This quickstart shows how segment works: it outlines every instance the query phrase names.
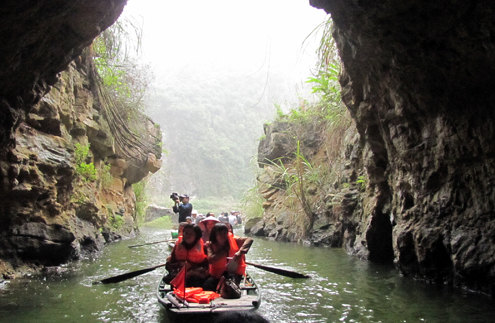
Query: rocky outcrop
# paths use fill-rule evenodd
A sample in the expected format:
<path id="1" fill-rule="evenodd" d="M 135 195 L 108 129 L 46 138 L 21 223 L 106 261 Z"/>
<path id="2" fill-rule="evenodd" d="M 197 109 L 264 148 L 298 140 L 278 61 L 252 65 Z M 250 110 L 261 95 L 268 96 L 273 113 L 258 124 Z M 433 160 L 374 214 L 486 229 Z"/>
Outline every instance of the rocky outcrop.
<path id="1" fill-rule="evenodd" d="M 146 208 L 145 215 L 145 222 L 150 222 L 159 218 L 166 216 L 171 217 L 169 218 L 174 219 L 175 214 L 172 209 L 173 208 L 167 208 L 159 206 L 153 205 L 151 205 Z"/>
<path id="2" fill-rule="evenodd" d="M 394 261 L 402 272 L 432 281 L 445 282 L 493 295 L 495 291 L 495 244 L 494 239 L 495 215 L 495 192 L 492 188 L 495 171 L 495 145 L 491 139 L 495 134 L 495 95 L 491 88 L 495 81 L 495 22 L 493 18 L 495 3 L 488 1 L 465 2 L 461 1 L 368 1 L 310 0 L 312 5 L 331 13 L 335 26 L 334 33 L 344 68 L 340 78 L 343 99 L 355 122 L 362 144 L 360 157 L 368 179 L 366 191 L 355 196 L 346 194 L 329 197 L 346 203 L 332 203 L 332 210 L 345 206 L 346 212 L 317 211 L 315 225 L 322 224 L 320 228 L 314 228 L 313 237 L 330 245 L 343 245 L 348 252 L 373 261 Z M 325 214 L 329 215 L 327 234 L 321 230 Z M 270 224 L 274 231 L 277 227 L 275 222 Z"/>
<path id="3" fill-rule="evenodd" d="M 114 122 L 119 111 L 111 110 L 103 103 L 94 75 L 91 58 L 83 49 L 101 32 L 113 23 L 121 13 L 126 1 L 65 1 L 39 1 L 33 4 L 11 1 L 4 3 L 0 29 L 5 44 L 0 54 L 0 248 L 1 268 L 15 268 L 24 264 L 52 266 L 99 251 L 104 243 L 135 234 L 136 206 L 132 185 L 160 167 L 160 130 L 147 116 L 140 116 L 137 125 L 121 123 L 119 129 L 132 134 L 123 139 Z M 76 162 L 78 145 L 91 148 L 83 163 Z M 91 166 L 96 179 L 83 177 L 81 166 Z M 134 132 L 144 134 L 143 138 L 135 138 Z"/>
<path id="4" fill-rule="evenodd" d="M 97 0 L 81 1 L 59 0 L 60 1 L 42 0 L 35 3 L 10 0 L 5 0 L 1 14 L 0 31 L 2 38 L 3 46 L 0 57 L 0 145 L 4 149 L 15 145 L 15 130 L 32 107 L 43 97 L 58 80 L 59 74 L 67 68 L 69 64 L 80 55 L 83 49 L 90 45 L 94 38 L 116 21 L 128 0 L 117 0 L 101 1 Z"/>
<path id="5" fill-rule="evenodd" d="M 116 149 L 115 138 L 105 114 L 98 101 L 90 75 L 91 58 L 83 55 L 62 74 L 60 80 L 30 111 L 25 122 L 20 123 L 15 135 L 17 145 L 7 153 L 7 160 L 0 162 L 3 201 L 10 201 L 1 205 L 0 257 L 16 265 L 26 262 L 48 266 L 56 265 L 101 250 L 104 243 L 135 234 L 135 199 L 131 184 L 140 180 L 151 171 L 155 171 L 160 167 L 155 154 L 159 155 L 160 130 L 145 116 L 140 116 L 140 123 L 146 126 L 146 146 L 154 147 L 145 154 L 137 154 L 131 159 L 119 156 Z M 86 162 L 95 166 L 97 181 L 81 179 L 74 156 L 77 144 L 91 147 Z M 138 172 L 130 168 L 129 164 L 141 163 Z"/>

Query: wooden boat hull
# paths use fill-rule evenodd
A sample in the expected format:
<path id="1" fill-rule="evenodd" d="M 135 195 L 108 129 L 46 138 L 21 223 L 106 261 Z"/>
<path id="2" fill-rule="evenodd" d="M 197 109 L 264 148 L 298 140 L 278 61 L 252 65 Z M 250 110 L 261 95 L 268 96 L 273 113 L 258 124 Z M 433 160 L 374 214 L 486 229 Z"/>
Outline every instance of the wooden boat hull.
<path id="1" fill-rule="evenodd" d="M 246 279 L 241 284 L 242 296 L 238 299 L 225 299 L 220 297 L 212 301 L 208 304 L 190 303 L 188 307 L 177 301 L 173 295 L 169 285 L 163 284 L 163 278 L 160 282 L 157 289 L 157 296 L 159 304 L 165 311 L 171 322 L 180 321 L 194 322 L 196 321 L 204 323 L 209 322 L 219 313 L 234 311 L 248 311 L 255 310 L 260 306 L 261 300 L 261 294 L 258 287 L 249 275 L 246 275 Z"/>

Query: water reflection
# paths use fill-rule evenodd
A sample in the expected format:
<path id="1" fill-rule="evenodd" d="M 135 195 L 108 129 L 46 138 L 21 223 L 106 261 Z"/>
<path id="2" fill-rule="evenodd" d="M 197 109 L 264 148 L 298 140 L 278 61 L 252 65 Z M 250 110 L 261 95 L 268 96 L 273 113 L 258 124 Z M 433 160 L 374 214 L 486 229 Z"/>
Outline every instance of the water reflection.
<path id="1" fill-rule="evenodd" d="M 274 323 L 279 322 L 484 322 L 495 321 L 495 311 L 492 301 L 482 297 L 401 277 L 393 267 L 376 265 L 347 256 L 341 249 L 327 249 L 256 239 L 248 256 L 249 262 L 291 270 L 311 275 L 312 279 L 293 279 L 250 267 L 249 271 L 262 289 L 262 304 L 258 312 Z M 170 235 L 169 231 L 145 229 L 139 238 L 110 245 L 98 259 L 82 261 L 67 267 L 67 271 L 52 276 L 27 278 L 0 283 L 0 322 L 167 322 L 156 301 L 155 288 L 165 269 L 161 268 L 138 277 L 117 284 L 92 286 L 92 282 L 127 272 L 162 264 L 169 252 L 167 244 L 155 244 L 131 249 L 126 246 L 167 239 Z"/>

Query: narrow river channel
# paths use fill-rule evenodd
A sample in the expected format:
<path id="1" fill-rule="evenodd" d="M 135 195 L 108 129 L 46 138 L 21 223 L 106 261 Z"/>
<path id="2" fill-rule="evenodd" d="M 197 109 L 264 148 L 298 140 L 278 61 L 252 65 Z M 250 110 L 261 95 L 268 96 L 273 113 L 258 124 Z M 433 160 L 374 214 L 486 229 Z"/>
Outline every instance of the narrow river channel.
<path id="1" fill-rule="evenodd" d="M 287 269 L 311 275 L 311 279 L 292 279 L 249 267 L 249 272 L 262 288 L 262 302 L 258 312 L 273 323 L 290 322 L 495 322 L 495 305 L 492 300 L 482 296 L 451 289 L 445 286 L 440 287 L 400 276 L 393 267 L 374 265 L 346 255 L 342 250 L 311 247 L 296 244 L 280 243 L 257 238 L 247 258 L 249 262 Z M 51 322 L 153 322 L 168 323 L 167 319 L 158 306 L 155 294 L 156 285 L 164 272 L 163 268 L 117 284 L 107 285 L 92 285 L 93 281 L 163 263 L 170 250 L 165 243 L 132 248 L 126 246 L 166 239 L 170 237 L 170 230 L 144 228 L 137 239 L 110 244 L 98 258 L 80 261 L 65 268 L 63 273 L 42 277 L 31 277 L 0 282 L 0 322 Z"/>

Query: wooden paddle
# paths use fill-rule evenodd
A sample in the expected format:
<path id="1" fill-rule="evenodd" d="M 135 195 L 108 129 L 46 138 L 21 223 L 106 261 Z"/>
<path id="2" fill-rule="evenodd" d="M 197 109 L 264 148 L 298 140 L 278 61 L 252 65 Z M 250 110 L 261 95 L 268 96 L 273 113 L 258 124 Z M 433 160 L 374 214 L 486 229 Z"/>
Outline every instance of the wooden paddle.
<path id="1" fill-rule="evenodd" d="M 160 267 L 162 267 L 166 265 L 166 263 L 159 265 L 139 270 L 123 274 L 108 278 L 98 281 L 92 283 L 93 285 L 98 284 L 104 284 L 117 283 L 143 274 L 154 270 Z"/>
<path id="2" fill-rule="evenodd" d="M 172 242 L 177 240 L 175 239 L 168 239 L 170 240 L 166 240 L 154 242 L 137 245 L 133 245 L 127 247 L 130 248 L 131 248 L 147 245 L 160 243 L 167 242 Z"/>
<path id="3" fill-rule="evenodd" d="M 295 272 L 279 268 L 277 268 L 261 265 L 248 262 L 244 262 L 247 264 L 258 268 L 267 271 L 284 276 L 294 278 L 310 278 L 310 276 Z"/>

